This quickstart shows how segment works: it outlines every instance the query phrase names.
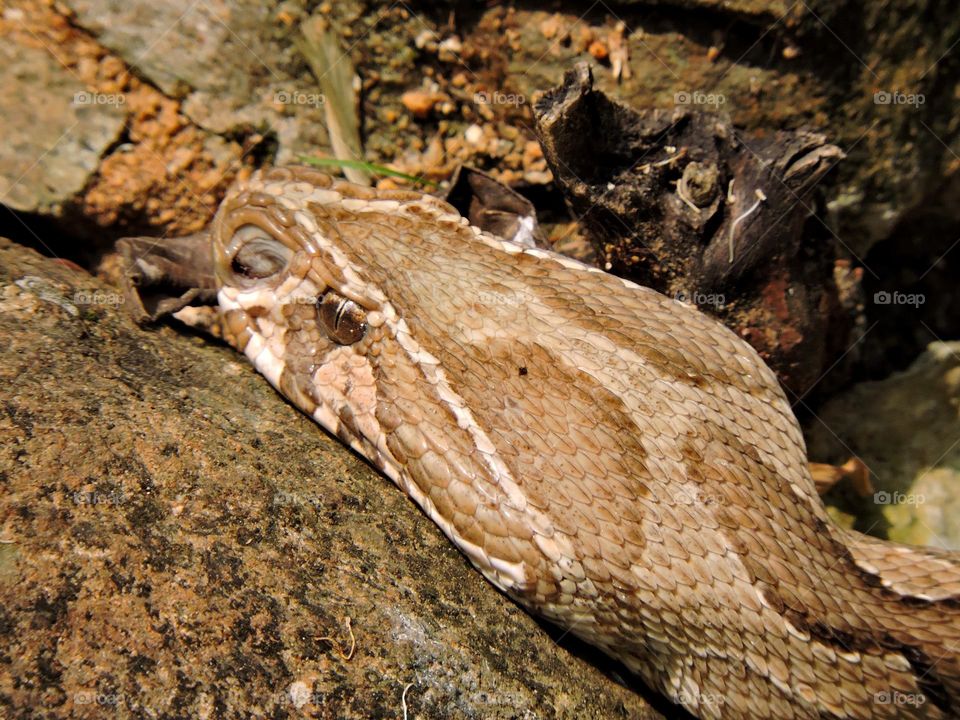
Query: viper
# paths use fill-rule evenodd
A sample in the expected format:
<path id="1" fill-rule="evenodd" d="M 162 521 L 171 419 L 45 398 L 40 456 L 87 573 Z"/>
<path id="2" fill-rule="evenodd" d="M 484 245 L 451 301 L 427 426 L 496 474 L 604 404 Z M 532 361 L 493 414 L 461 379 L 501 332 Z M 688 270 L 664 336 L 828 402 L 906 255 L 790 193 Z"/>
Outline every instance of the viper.
<path id="1" fill-rule="evenodd" d="M 889 543 L 840 528 L 829 519 L 810 475 L 802 433 L 774 374 L 743 339 L 693 307 L 553 252 L 524 246 L 478 230 L 441 199 L 406 190 L 377 190 L 341 181 L 305 167 L 261 170 L 229 191 L 204 239 L 215 282 L 215 305 L 181 310 L 179 317 L 204 326 L 240 350 L 285 397 L 369 461 L 414 500 L 489 581 L 529 611 L 561 626 L 619 661 L 652 687 L 701 718 L 946 718 L 960 715 L 960 560 L 948 552 Z M 131 260 L 141 276 L 156 272 L 144 258 Z"/>

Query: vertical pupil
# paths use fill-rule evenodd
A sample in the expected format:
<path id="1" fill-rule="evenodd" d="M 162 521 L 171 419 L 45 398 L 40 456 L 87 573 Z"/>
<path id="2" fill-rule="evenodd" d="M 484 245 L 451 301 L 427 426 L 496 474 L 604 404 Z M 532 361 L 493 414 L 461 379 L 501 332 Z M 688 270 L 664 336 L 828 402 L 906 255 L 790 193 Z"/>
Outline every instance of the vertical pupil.
<path id="1" fill-rule="evenodd" d="M 341 300 L 337 308 L 334 319 L 334 328 L 338 329 L 343 318 L 343 314 L 346 306 L 347 300 Z"/>
<path id="2" fill-rule="evenodd" d="M 333 292 L 327 292 L 318 299 L 318 314 L 328 336 L 337 343 L 346 345 L 355 343 L 364 337 L 366 329 L 364 310 L 351 300 Z"/>

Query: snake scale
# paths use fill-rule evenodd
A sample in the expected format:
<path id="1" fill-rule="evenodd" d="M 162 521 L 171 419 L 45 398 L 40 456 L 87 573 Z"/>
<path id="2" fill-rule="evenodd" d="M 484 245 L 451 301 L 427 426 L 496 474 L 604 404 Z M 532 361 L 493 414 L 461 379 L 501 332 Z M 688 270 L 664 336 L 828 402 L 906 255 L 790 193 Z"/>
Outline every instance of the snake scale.
<path id="1" fill-rule="evenodd" d="M 828 518 L 809 474 L 803 436 L 774 375 L 746 342 L 693 307 L 557 254 L 514 244 L 478 230 L 442 200 L 406 190 L 371 190 L 309 169 L 290 167 L 261 170 L 229 191 L 210 230 L 218 293 L 213 329 L 244 354 L 284 396 L 377 467 L 415 501 L 487 579 L 528 610 L 561 626 L 625 664 L 649 685 L 701 718 L 949 718 L 960 714 L 960 562 L 955 554 L 882 542 L 835 526 Z"/>

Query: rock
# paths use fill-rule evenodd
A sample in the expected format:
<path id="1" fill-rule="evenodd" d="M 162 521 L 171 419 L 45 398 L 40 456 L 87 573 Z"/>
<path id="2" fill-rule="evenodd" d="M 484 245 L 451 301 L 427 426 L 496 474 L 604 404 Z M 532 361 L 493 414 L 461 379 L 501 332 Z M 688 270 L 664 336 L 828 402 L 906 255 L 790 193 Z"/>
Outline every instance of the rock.
<path id="1" fill-rule="evenodd" d="M 853 453 L 860 457 L 870 469 L 876 492 L 864 505 L 845 495 L 834 495 L 829 498 L 843 510 L 857 517 L 855 528 L 901 542 L 960 550 L 960 367 L 960 342 L 935 342 L 905 371 L 882 381 L 861 383 L 828 402 L 808 424 L 810 457 L 817 460 L 839 461 Z"/>
<path id="2" fill-rule="evenodd" d="M 960 126 L 955 121 L 959 101 L 954 80 L 960 70 L 960 55 L 951 50 L 960 37 L 960 14 L 935 3 L 919 13 L 914 0 L 895 0 L 885 5 L 829 0 L 795 3 L 746 0 L 667 0 L 626 2 L 607 8 L 629 28 L 624 37 L 630 75 L 617 76 L 614 64 L 596 69 L 596 88 L 637 109 L 724 111 L 740 131 L 765 134 L 803 129 L 828 136 L 848 156 L 820 186 L 832 196 L 823 220 L 811 221 L 804 234 L 811 239 L 830 238 L 842 249 L 842 259 L 864 270 L 868 298 L 878 291 L 924 292 L 930 301 L 908 319 L 918 331 L 904 336 L 900 317 L 878 325 L 861 344 L 839 342 L 840 349 L 855 348 L 875 378 L 906 366 L 932 339 L 960 335 L 960 286 L 955 282 L 960 254 L 953 244 L 960 234 L 960 179 L 955 158 L 960 156 Z M 528 98 L 555 84 L 574 63 L 590 58 L 584 45 L 570 39 L 591 23 L 572 7 L 562 5 L 549 10 L 490 7 L 464 37 L 465 46 L 478 45 L 508 64 L 494 87 Z M 864 330 L 891 313 L 868 305 Z M 509 50 L 506 34 L 515 29 L 521 36 Z M 471 68 L 483 81 L 496 69 Z M 600 32 L 611 17 L 596 21 Z M 911 258 L 909 268 L 898 264 L 903 257 Z M 500 113 L 506 108 L 484 106 Z"/>
<path id="3" fill-rule="evenodd" d="M 0 150 L 0 202 L 16 211 L 59 214 L 63 206 L 83 189 L 97 169 L 102 155 L 118 138 L 124 126 L 124 95 L 90 92 L 46 50 L 4 42 L 0 45 L 0 133 L 4 138 Z"/>
<path id="4" fill-rule="evenodd" d="M 405 92 L 402 96 L 401 100 L 405 108 L 415 117 L 422 119 L 426 118 L 430 115 L 437 104 L 449 99 L 446 95 L 432 90 L 421 88 Z"/>
<path id="5" fill-rule="evenodd" d="M 275 134 L 278 163 L 290 162 L 299 154 L 329 146 L 322 109 L 324 98 L 309 71 L 291 75 L 286 68 L 301 67 L 302 60 L 292 42 L 279 42 L 270 29 L 275 21 L 264 4 L 239 0 L 219 0 L 199 4 L 188 0 L 156 4 L 139 0 L 68 0 L 78 24 L 93 33 L 103 45 L 114 52 L 167 95 L 181 99 L 183 112 L 195 123 L 210 132 L 230 135 L 253 128 L 266 128 Z"/>
<path id="6" fill-rule="evenodd" d="M 280 398 L 241 356 L 220 345 L 179 334 L 170 327 L 141 331 L 122 312 L 123 295 L 76 270 L 0 239 L 0 645 L 0 715 L 14 717 L 42 708 L 45 717 L 292 717 L 300 714 L 336 718 L 401 717 L 403 693 L 411 718 L 659 718 L 641 696 L 609 679 L 598 668 L 553 640 L 533 619 L 493 589 L 399 491 Z"/>
<path id="7" fill-rule="evenodd" d="M 174 0 L 165 3 L 119 2 L 115 0 L 71 0 L 68 4 L 81 25 L 97 36 L 105 46 L 114 50 L 136 67 L 168 96 L 182 97 L 196 89 L 211 90 L 222 86 L 224 62 L 224 52 L 234 46 L 239 47 L 239 41 L 231 38 L 231 24 L 237 20 L 237 11 L 243 7 L 238 3 L 220 0 L 198 4 L 187 0 Z M 230 59 L 237 60 L 237 52 Z"/>

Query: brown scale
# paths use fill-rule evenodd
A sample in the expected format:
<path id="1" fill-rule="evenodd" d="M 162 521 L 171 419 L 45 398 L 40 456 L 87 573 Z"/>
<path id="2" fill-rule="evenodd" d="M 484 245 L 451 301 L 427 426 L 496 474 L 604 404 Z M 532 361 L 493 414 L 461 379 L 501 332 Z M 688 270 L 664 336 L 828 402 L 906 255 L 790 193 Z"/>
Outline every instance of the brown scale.
<path id="1" fill-rule="evenodd" d="M 563 625 L 625 663 L 652 685 L 703 718 L 956 717 L 960 703 L 960 566 L 955 555 L 886 544 L 833 527 L 817 496 L 797 424 L 773 374 L 745 342 L 696 310 L 606 275 L 533 255 L 508 253 L 457 222 L 448 204 L 407 191 L 380 191 L 333 180 L 311 169 L 269 169 L 227 198 L 213 226 L 218 279 L 230 285 L 231 269 L 225 250 L 237 228 L 251 222 L 296 252 L 282 273 L 263 282 L 274 289 L 293 273 L 373 313 L 382 295 L 410 330 L 409 342 L 439 361 L 439 375 L 401 342 L 390 323 L 369 330 L 351 349 L 376 382 L 376 417 L 390 456 L 374 447 L 377 437 L 364 438 L 349 382 L 338 412 L 341 438 L 354 442 L 375 465 L 399 467 L 403 486 L 444 522 L 483 572 L 527 608 Z M 309 307 L 270 316 L 290 329 L 280 390 L 306 410 L 326 400 L 332 389 L 311 386 L 313 368 L 324 363 L 323 320 Z M 228 338 L 241 348 L 256 329 L 255 312 L 225 317 Z M 275 182 L 318 229 L 312 234 L 267 191 Z M 328 192 L 356 200 L 400 202 L 400 208 L 349 209 Z M 918 706 L 877 702 L 878 693 L 895 691 L 924 697 Z M 497 575 L 490 560 L 517 563 L 516 576 Z M 344 256 L 360 281 L 349 286 L 336 257 Z M 462 400 L 469 423 L 450 406 L 451 395 Z"/>

